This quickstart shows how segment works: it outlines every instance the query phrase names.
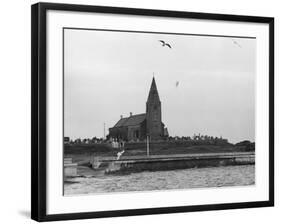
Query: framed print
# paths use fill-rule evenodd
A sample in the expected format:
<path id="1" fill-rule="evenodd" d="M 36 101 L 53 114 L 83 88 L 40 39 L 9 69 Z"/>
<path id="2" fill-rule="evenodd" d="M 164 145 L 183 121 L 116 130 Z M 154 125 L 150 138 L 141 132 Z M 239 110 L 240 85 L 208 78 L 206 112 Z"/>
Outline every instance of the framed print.
<path id="1" fill-rule="evenodd" d="M 45 221 L 153 214 L 270 206 L 274 205 L 274 18 L 143 9 L 44 3 L 32 5 L 32 220 Z"/>

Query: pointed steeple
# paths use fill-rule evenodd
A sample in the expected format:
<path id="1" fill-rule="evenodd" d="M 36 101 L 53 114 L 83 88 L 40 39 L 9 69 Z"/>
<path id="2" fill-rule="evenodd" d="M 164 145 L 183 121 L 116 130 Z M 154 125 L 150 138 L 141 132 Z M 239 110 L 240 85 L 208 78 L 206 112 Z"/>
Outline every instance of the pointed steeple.
<path id="1" fill-rule="evenodd" d="M 146 104 L 146 133 L 150 138 L 151 140 L 155 140 L 160 139 L 163 135 L 162 114 L 161 116 L 161 103 L 158 92 L 155 80 L 155 78 L 153 77 L 148 97 Z"/>
<path id="2" fill-rule="evenodd" d="M 157 102 L 157 101 L 159 102 L 160 100 L 156 84 L 154 76 L 153 77 L 149 93 L 148 97 L 147 102 Z"/>

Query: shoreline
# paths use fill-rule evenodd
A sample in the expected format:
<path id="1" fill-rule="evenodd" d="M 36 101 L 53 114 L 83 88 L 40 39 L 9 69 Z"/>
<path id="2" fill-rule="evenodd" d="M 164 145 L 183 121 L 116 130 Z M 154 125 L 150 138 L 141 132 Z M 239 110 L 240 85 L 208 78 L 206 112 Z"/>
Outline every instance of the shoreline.
<path id="1" fill-rule="evenodd" d="M 145 156 L 126 157 L 116 161 L 104 159 L 100 161 L 101 165 L 108 163 L 109 166 L 106 170 L 106 174 L 129 172 L 155 171 L 167 170 L 186 169 L 192 168 L 213 167 L 235 165 L 246 165 L 255 164 L 255 154 L 252 152 L 242 153 L 215 153 L 201 154 L 177 155 L 162 155 L 143 157 Z"/>
<path id="2" fill-rule="evenodd" d="M 97 158 L 88 162 L 78 164 L 77 169 L 77 176 L 83 176 L 90 177 L 101 176 L 111 174 L 119 174 L 134 173 L 146 171 L 161 171 L 165 170 L 188 169 L 192 168 L 215 167 L 235 165 L 248 165 L 255 164 L 255 152 L 229 152 L 225 153 L 207 153 L 185 154 L 161 155 L 139 156 L 123 156 L 118 160 L 116 160 L 116 157 L 107 157 L 109 156 L 101 157 L 95 157 Z"/>

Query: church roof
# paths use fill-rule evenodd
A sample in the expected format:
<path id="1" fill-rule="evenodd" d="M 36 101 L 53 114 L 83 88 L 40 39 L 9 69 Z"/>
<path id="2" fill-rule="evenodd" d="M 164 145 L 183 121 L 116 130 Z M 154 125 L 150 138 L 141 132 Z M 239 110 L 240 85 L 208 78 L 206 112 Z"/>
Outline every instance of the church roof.
<path id="1" fill-rule="evenodd" d="M 160 101 L 160 100 L 156 84 L 155 79 L 154 77 L 153 77 L 149 93 L 148 97 L 147 102 L 155 102 Z"/>
<path id="2" fill-rule="evenodd" d="M 131 117 L 122 118 L 116 123 L 114 127 L 121 127 L 137 125 L 143 122 L 146 118 L 146 114 L 144 113 L 145 114 L 140 114 L 129 116 Z"/>

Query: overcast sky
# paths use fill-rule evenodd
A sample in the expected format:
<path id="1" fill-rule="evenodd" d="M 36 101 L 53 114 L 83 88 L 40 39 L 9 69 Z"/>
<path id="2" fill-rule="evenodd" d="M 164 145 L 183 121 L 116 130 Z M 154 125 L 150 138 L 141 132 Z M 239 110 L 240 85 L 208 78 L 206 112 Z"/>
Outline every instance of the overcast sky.
<path id="1" fill-rule="evenodd" d="M 74 138 L 103 137 L 103 123 L 106 123 L 106 134 L 108 134 L 108 128 L 113 126 L 120 119 L 120 115 L 129 116 L 130 112 L 137 114 L 145 112 L 145 105 L 154 71 L 156 82 L 162 105 L 162 120 L 167 127 L 171 136 L 191 136 L 196 133 L 228 138 L 233 143 L 246 139 L 254 141 L 255 133 L 255 79 L 256 57 L 256 39 L 220 37 L 158 34 L 66 29 L 64 36 L 64 129 L 65 135 Z M 166 40 L 173 48 L 162 47 L 159 40 Z"/>

